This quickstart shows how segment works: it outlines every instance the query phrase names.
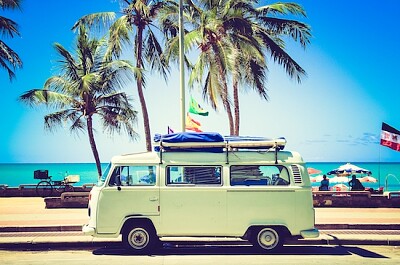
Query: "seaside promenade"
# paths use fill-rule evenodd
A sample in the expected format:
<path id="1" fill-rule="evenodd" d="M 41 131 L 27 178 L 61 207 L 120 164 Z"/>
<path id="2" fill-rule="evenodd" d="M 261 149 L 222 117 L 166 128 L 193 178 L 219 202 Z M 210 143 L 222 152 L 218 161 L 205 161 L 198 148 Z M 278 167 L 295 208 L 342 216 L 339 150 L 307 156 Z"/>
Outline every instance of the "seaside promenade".
<path id="1" fill-rule="evenodd" d="M 120 239 L 101 239 L 83 235 L 80 230 L 82 224 L 88 223 L 87 209 L 46 209 L 43 198 L 29 198 L 15 197 L 13 198 L 0 198 L 0 248 L 37 246 L 42 245 L 76 246 L 89 247 L 99 245 L 120 243 Z M 347 244 L 400 245 L 400 208 L 348 208 L 316 207 L 316 226 L 320 231 L 320 237 L 315 239 L 300 240 L 292 244 L 320 244 L 343 245 Z"/>

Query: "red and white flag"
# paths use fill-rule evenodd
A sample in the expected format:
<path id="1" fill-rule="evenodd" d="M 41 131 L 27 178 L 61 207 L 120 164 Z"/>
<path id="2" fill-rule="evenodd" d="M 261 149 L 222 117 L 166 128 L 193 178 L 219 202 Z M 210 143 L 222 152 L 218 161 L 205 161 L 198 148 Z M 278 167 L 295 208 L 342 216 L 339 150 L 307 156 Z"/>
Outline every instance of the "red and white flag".
<path id="1" fill-rule="evenodd" d="M 394 150 L 399 151 L 400 151 L 400 131 L 392 127 L 385 123 L 382 123 L 382 128 L 380 144 L 388 147 Z"/>

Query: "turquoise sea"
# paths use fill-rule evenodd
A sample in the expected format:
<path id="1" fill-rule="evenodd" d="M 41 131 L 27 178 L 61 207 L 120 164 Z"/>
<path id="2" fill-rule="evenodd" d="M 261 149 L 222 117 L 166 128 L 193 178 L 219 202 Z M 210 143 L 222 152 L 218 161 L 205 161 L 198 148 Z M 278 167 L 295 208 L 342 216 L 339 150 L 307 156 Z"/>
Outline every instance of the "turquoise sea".
<path id="1" fill-rule="evenodd" d="M 59 180 L 63 179 L 65 175 L 80 175 L 80 182 L 73 185 L 78 186 L 89 183 L 97 183 L 97 171 L 94 163 L 4 163 L 0 164 L 0 185 L 5 184 L 11 187 L 17 187 L 22 184 L 35 184 L 39 181 L 33 178 L 34 170 L 48 170 L 49 174 L 53 180 Z M 353 162 L 351 163 L 363 168 L 367 169 L 372 172 L 372 176 L 379 180 L 375 183 L 364 183 L 364 186 L 376 189 L 380 187 L 384 187 L 386 191 L 400 191 L 400 163 L 375 163 Z M 346 162 L 309 162 L 307 166 L 320 170 L 322 175 L 330 171 L 337 168 Z M 107 163 L 103 163 L 102 165 L 103 171 L 106 167 Z M 319 182 L 312 185 L 319 186 Z"/>

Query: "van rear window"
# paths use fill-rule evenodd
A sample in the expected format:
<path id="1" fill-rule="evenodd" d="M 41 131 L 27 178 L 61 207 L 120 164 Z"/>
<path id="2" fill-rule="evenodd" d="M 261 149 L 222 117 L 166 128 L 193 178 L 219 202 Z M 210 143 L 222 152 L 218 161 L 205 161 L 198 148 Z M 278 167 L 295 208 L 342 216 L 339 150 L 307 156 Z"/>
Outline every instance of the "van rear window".
<path id="1" fill-rule="evenodd" d="M 170 166 L 166 168 L 167 178 L 167 185 L 182 184 L 210 185 L 221 185 L 221 172 L 222 168 L 219 166 L 203 166 L 199 167 L 191 166 Z"/>
<path id="2" fill-rule="evenodd" d="M 289 185 L 290 183 L 289 174 L 287 168 L 281 165 L 242 165 L 238 166 L 230 166 L 230 182 L 231 186 L 241 185 L 248 186 L 257 186 L 280 185 Z"/>

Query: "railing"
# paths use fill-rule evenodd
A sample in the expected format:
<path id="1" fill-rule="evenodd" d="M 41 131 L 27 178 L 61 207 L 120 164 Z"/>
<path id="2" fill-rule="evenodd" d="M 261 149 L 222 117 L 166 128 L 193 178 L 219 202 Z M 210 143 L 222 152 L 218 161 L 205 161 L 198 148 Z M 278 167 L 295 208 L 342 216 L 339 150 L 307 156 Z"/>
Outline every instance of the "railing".
<path id="1" fill-rule="evenodd" d="M 357 196 L 365 196 L 369 198 L 371 197 L 371 192 L 367 191 L 314 191 L 312 192 L 314 196 L 320 195 L 321 196 L 344 196 L 348 197 Z"/>

